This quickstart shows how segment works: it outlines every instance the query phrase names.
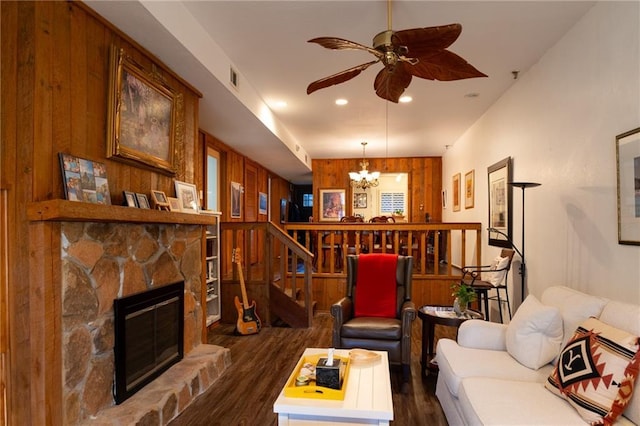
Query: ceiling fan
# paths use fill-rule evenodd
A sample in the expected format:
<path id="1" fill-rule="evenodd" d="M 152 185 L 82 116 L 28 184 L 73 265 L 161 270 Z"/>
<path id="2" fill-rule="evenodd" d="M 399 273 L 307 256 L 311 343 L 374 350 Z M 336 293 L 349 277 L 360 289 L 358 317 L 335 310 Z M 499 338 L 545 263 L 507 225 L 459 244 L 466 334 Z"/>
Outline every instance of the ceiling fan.
<path id="1" fill-rule="evenodd" d="M 459 36 L 463 27 L 457 23 L 448 25 L 393 31 L 391 27 L 391 0 L 387 1 L 388 29 L 376 35 L 373 40 L 373 47 L 336 37 L 320 37 L 309 40 L 310 43 L 316 43 L 328 49 L 341 50 L 355 49 L 367 51 L 375 56 L 375 60 L 351 68 L 313 82 L 307 87 L 307 94 L 350 80 L 372 65 L 381 61 L 385 67 L 377 74 L 373 87 L 379 97 L 397 103 L 404 90 L 409 86 L 413 76 L 431 80 L 450 81 L 478 77 L 486 77 L 487 75 L 479 71 L 464 59 L 447 49 Z"/>

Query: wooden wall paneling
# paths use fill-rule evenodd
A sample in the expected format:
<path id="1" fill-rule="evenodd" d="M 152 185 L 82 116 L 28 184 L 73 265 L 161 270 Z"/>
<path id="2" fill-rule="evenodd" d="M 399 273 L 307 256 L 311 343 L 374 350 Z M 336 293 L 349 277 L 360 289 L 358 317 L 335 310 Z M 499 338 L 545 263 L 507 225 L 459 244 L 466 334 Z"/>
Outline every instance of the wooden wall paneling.
<path id="1" fill-rule="evenodd" d="M 15 101 L 15 108 L 18 113 L 16 141 L 10 141 L 16 145 L 16 174 L 13 178 L 12 189 L 15 195 L 13 206 L 9 211 L 11 228 L 14 232 L 10 237 L 10 243 L 13 248 L 11 261 L 12 267 L 9 286 L 13 293 L 11 297 L 10 314 L 14 319 L 11 332 L 11 342 L 10 367 L 12 382 L 11 394 L 10 423 L 21 424 L 36 424 L 31 418 L 30 406 L 31 394 L 30 372 L 31 358 L 29 335 L 30 308 L 29 301 L 29 284 L 30 270 L 28 262 L 29 256 L 29 247 L 18 239 L 29 235 L 27 224 L 19 217 L 26 209 L 26 205 L 32 196 L 32 156 L 34 136 L 34 112 L 35 58 L 35 10 L 37 2 L 20 2 L 18 6 L 18 18 L 16 31 L 19 35 L 18 44 L 17 92 Z"/>
<path id="2" fill-rule="evenodd" d="M 49 170 L 51 174 L 48 178 L 48 189 L 44 199 L 63 198 L 64 192 L 57 152 L 69 152 L 71 140 L 71 120 L 67 119 L 71 106 L 70 78 L 71 68 L 71 45 L 70 14 L 67 7 L 59 7 L 55 4 L 52 21 L 53 25 L 52 31 L 53 37 L 56 41 L 55 52 L 52 56 L 52 69 L 53 109 L 52 123 L 53 127 L 52 138 L 53 144 L 49 145 L 50 151 L 46 157 L 50 164 Z"/>
<path id="3" fill-rule="evenodd" d="M 55 53 L 55 44 L 52 39 L 52 34 L 53 3 L 48 2 L 35 9 L 35 38 L 34 42 L 35 50 L 35 82 L 33 98 L 34 117 L 39 117 L 34 123 L 34 140 L 37 144 L 37 149 L 34 148 L 31 172 L 33 179 L 33 195 L 36 200 L 45 200 L 47 194 L 53 192 L 49 189 L 51 184 L 51 162 L 53 103 L 52 94 L 52 79 L 53 57 Z"/>
<path id="4" fill-rule="evenodd" d="M 106 37 L 106 29 L 96 18 L 87 20 L 87 86 L 88 103 L 86 108 L 87 120 L 87 138 L 83 145 L 83 155 L 93 160 L 105 159 L 106 150 L 106 135 L 108 76 L 107 72 L 109 57 L 108 41 L 111 39 Z"/>
<path id="5" fill-rule="evenodd" d="M 80 10 L 72 3 L 67 4 L 70 17 L 70 64 L 72 64 L 69 71 L 70 113 L 73 114 L 73 120 L 68 120 L 71 124 L 71 138 L 70 145 L 67 152 L 71 154 L 83 151 L 83 147 L 87 142 L 87 122 L 88 92 L 87 88 L 88 82 L 87 49 L 88 45 L 86 28 L 88 19 L 86 13 Z M 107 163 L 107 172 L 109 177 L 115 174 Z"/>

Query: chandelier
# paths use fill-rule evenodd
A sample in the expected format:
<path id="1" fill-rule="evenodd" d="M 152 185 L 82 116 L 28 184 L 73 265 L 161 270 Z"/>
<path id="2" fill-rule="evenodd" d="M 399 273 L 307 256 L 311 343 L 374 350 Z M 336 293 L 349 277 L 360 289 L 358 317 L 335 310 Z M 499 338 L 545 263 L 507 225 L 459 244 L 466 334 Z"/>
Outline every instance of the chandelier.
<path id="1" fill-rule="evenodd" d="M 363 158 L 360 163 L 361 169 L 359 172 L 349 172 L 349 176 L 351 180 L 351 186 L 355 188 L 359 188 L 365 190 L 370 187 L 375 187 L 379 185 L 378 179 L 380 175 L 378 171 L 370 173 L 367 169 L 369 162 L 365 158 L 365 148 L 368 142 L 362 142 L 361 144 L 363 147 Z"/>

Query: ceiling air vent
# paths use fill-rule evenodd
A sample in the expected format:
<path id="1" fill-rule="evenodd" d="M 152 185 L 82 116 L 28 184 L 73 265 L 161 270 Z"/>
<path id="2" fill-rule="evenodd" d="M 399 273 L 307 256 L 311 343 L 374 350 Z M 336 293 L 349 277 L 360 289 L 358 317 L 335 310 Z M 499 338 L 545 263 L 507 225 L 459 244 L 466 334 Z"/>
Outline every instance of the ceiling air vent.
<path id="1" fill-rule="evenodd" d="M 231 66 L 230 68 L 230 81 L 231 85 L 235 87 L 237 89 L 239 89 L 239 76 L 236 70 L 234 70 Z"/>

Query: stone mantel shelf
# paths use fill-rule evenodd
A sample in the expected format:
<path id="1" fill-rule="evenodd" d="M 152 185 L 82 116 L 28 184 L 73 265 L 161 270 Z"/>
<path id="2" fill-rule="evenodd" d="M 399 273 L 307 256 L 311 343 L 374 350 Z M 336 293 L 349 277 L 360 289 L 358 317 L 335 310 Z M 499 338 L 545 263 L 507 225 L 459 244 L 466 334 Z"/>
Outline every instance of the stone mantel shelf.
<path id="1" fill-rule="evenodd" d="M 127 207 L 123 206 L 104 205 L 58 199 L 28 203 L 27 208 L 27 216 L 30 221 L 91 222 L 116 223 L 147 223 L 170 224 L 203 225 L 210 225 L 214 223 L 214 218 L 206 214 L 194 214 Z"/>

